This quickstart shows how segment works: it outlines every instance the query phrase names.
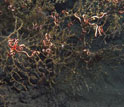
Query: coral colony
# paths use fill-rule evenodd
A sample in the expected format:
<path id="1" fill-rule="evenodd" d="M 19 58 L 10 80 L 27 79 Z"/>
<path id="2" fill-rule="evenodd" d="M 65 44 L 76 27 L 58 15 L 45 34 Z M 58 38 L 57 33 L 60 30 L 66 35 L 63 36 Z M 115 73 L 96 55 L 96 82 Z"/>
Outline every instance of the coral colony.
<path id="1" fill-rule="evenodd" d="M 93 71 L 95 66 L 99 67 L 100 66 L 99 62 L 109 58 L 106 57 L 113 53 L 114 48 L 110 47 L 114 45 L 109 46 L 109 42 L 116 39 L 123 32 L 124 24 L 124 4 L 123 0 L 95 0 L 91 2 L 88 0 L 2 0 L 0 6 L 3 8 L 0 8 L 0 68 L 6 75 L 0 79 L 4 85 L 5 82 L 18 91 L 24 90 L 28 90 L 30 86 L 36 86 L 43 83 L 48 85 L 46 86 L 51 86 L 57 82 L 68 81 L 78 80 L 79 77 L 82 78 L 83 83 L 88 87 L 87 83 L 87 79 L 93 81 L 97 80 L 100 74 L 104 73 L 100 71 Z M 119 47 L 123 50 L 123 44 Z M 63 76 L 63 78 L 60 77 Z"/>

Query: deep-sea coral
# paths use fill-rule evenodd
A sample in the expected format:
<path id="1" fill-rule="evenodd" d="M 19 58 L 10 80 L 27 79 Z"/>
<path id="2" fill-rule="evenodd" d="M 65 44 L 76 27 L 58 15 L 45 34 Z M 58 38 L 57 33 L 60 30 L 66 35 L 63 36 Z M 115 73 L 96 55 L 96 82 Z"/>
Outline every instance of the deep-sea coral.
<path id="1" fill-rule="evenodd" d="M 0 67 L 5 74 L 5 76 L 1 78 L 3 82 L 4 80 L 9 85 L 18 91 L 24 90 L 28 90 L 31 86 L 36 87 L 40 84 L 48 84 L 51 86 L 56 83 L 62 82 L 66 80 L 75 81 L 79 76 L 83 82 L 87 86 L 87 80 L 94 81 L 98 79 L 98 75 L 103 74 L 103 72 L 93 71 L 93 68 L 96 67 L 99 62 L 105 59 L 108 51 L 106 44 L 113 40 L 120 35 L 123 30 L 124 25 L 123 22 L 123 7 L 124 3 L 121 1 L 115 4 L 115 2 L 108 2 L 105 0 L 96 0 L 91 2 L 88 0 L 72 0 L 72 3 L 68 0 L 46 0 L 42 1 L 40 0 L 17 0 L 9 1 L 4 0 L 0 5 L 3 8 L 0 8 L 0 56 Z M 6 55 L 9 53 L 9 56 Z"/>

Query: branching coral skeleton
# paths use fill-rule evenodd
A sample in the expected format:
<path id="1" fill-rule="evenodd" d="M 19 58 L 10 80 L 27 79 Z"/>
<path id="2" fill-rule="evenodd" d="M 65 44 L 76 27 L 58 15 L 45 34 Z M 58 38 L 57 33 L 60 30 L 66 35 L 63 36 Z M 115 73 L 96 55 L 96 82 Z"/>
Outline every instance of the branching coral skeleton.
<path id="1" fill-rule="evenodd" d="M 17 53 L 22 53 L 26 55 L 26 56 L 30 58 L 34 56 L 35 55 L 41 54 L 40 53 L 40 52 L 35 50 L 31 52 L 33 53 L 30 55 L 29 56 L 28 52 L 24 51 L 24 48 L 28 48 L 24 45 L 26 44 L 19 44 L 19 39 L 15 38 L 13 39 L 11 38 L 12 36 L 13 35 L 19 31 L 23 26 L 23 22 L 21 19 L 21 23 L 20 27 L 10 34 L 8 36 L 5 40 L 7 39 L 8 41 L 8 46 L 10 50 L 8 55 L 11 56 L 13 56 Z M 17 24 L 16 20 L 17 21 L 16 19 L 15 24 L 16 25 Z"/>

